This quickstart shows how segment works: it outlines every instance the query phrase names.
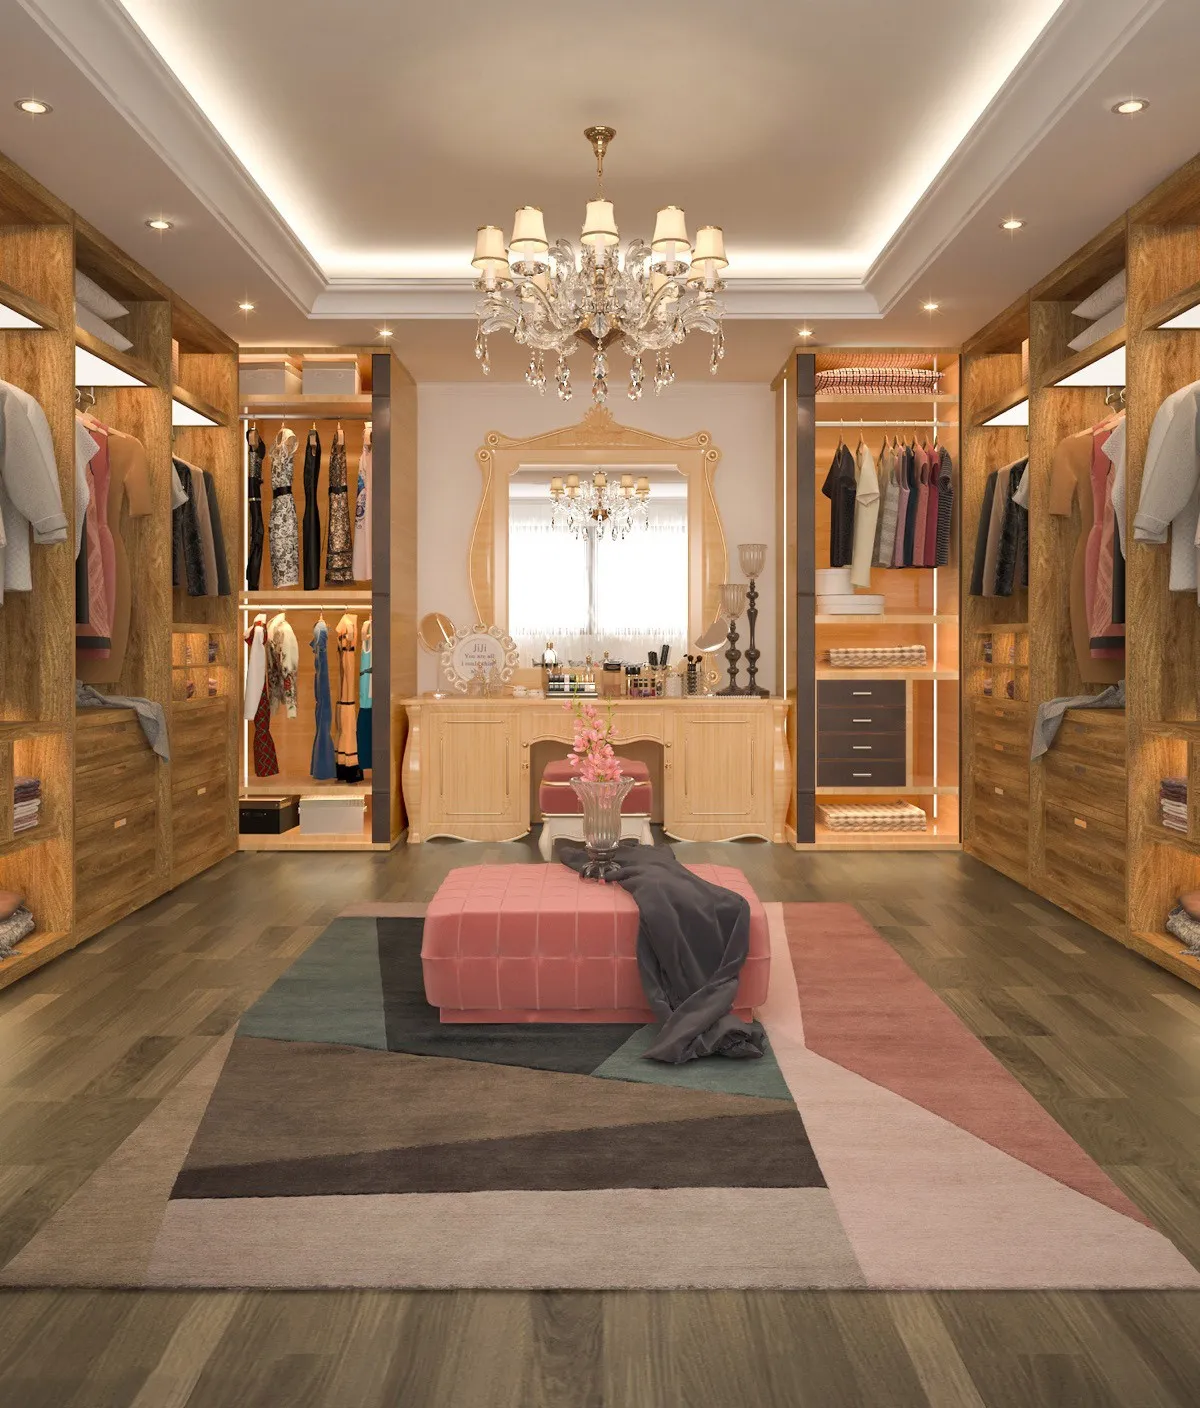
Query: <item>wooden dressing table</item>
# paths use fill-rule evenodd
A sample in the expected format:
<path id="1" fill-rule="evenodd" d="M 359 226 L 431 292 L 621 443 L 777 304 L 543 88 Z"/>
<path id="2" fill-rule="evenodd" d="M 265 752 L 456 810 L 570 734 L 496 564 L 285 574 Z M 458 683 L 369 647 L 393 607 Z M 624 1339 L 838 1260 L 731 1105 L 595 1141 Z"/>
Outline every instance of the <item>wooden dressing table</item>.
<path id="1" fill-rule="evenodd" d="M 662 812 L 665 832 L 679 840 L 722 841 L 752 836 L 782 844 L 792 769 L 787 742 L 787 702 L 780 698 L 732 697 L 611 700 L 621 740 L 657 742 L 662 748 Z M 532 745 L 546 739 L 571 746 L 574 718 L 559 699 L 504 697 L 491 699 L 424 695 L 404 702 L 409 727 L 401 777 L 410 844 L 437 837 L 503 842 L 523 836 L 531 827 L 531 795 L 538 779 L 531 777 Z"/>

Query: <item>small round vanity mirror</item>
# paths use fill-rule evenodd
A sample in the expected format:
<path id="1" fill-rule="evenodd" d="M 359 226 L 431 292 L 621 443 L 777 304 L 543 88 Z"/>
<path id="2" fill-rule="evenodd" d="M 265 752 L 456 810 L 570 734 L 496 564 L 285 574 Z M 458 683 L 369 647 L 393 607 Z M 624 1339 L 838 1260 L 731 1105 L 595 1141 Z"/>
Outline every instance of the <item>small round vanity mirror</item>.
<path id="1" fill-rule="evenodd" d="M 698 637 L 694 644 L 694 648 L 701 653 L 712 653 L 718 651 L 727 644 L 728 632 L 728 625 L 723 619 L 718 619 Z"/>
<path id="2" fill-rule="evenodd" d="M 423 616 L 418 627 L 418 636 L 420 644 L 428 652 L 439 654 L 449 646 L 454 639 L 456 629 L 451 619 L 443 613 L 435 612 Z"/>

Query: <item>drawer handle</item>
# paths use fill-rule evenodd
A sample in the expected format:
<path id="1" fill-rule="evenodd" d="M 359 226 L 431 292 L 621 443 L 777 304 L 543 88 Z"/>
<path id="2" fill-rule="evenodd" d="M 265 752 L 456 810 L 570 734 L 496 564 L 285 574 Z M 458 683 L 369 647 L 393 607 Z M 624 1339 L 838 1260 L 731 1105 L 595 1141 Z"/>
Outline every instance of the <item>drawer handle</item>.
<path id="1" fill-rule="evenodd" d="M 856 772 L 851 774 L 855 778 L 870 778 L 874 775 L 870 772 Z"/>
<path id="2" fill-rule="evenodd" d="M 852 750 L 857 751 L 873 751 L 873 745 L 852 745 Z"/>
<path id="3" fill-rule="evenodd" d="M 113 825 L 114 829 L 118 829 L 127 825 L 127 818 L 122 817 L 114 821 Z"/>
<path id="4" fill-rule="evenodd" d="M 852 692 L 853 697 L 871 697 L 873 692 L 869 690 L 857 690 Z"/>
<path id="5" fill-rule="evenodd" d="M 870 724 L 873 720 L 869 718 L 855 718 L 851 721 L 856 724 Z"/>
<path id="6" fill-rule="evenodd" d="M 197 796 L 201 796 L 206 794 L 207 790 L 207 786 L 202 786 L 197 788 L 196 793 Z"/>
<path id="7" fill-rule="evenodd" d="M 1076 776 L 1082 777 L 1086 775 L 1086 769 L 1084 765 L 1080 764 L 1074 764 L 1073 769 Z"/>
<path id="8" fill-rule="evenodd" d="M 1004 752 L 1004 744 L 997 742 L 993 744 L 994 751 Z"/>
<path id="9" fill-rule="evenodd" d="M 1073 820 L 1075 825 L 1083 829 L 1087 829 L 1088 823 L 1085 819 L 1078 817 L 1074 817 Z"/>
<path id="10" fill-rule="evenodd" d="M 1003 788 L 997 786 L 993 788 L 995 795 L 1001 796 L 1005 795 Z"/>

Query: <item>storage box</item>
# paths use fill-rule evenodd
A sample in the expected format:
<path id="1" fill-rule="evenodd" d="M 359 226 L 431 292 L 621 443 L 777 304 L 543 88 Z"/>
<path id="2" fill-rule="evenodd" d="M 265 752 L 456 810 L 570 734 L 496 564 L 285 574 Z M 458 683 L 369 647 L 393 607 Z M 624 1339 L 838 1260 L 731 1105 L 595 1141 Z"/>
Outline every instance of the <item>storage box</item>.
<path id="1" fill-rule="evenodd" d="M 301 393 L 302 380 L 299 368 L 288 356 L 251 354 L 239 358 L 239 394 L 282 396 Z"/>
<path id="2" fill-rule="evenodd" d="M 281 834 L 299 826 L 298 795 L 293 795 L 241 798 L 239 804 L 239 832 L 246 834 Z"/>
<path id="3" fill-rule="evenodd" d="M 864 593 L 853 594 L 819 595 L 817 599 L 817 613 L 823 615 L 879 615 L 884 613 L 885 599 L 883 595 Z"/>
<path id="4" fill-rule="evenodd" d="M 304 358 L 302 370 L 302 386 L 304 395 L 357 395 L 362 391 L 357 354 L 332 354 L 327 356 Z"/>
<path id="5" fill-rule="evenodd" d="M 850 595 L 854 592 L 850 567 L 817 569 L 815 573 L 815 593 L 820 596 L 841 595 Z"/>
<path id="6" fill-rule="evenodd" d="M 301 796 L 299 804 L 299 822 L 301 835 L 361 835 L 364 827 L 366 804 L 364 796 L 351 794 L 347 795 L 319 795 Z"/>

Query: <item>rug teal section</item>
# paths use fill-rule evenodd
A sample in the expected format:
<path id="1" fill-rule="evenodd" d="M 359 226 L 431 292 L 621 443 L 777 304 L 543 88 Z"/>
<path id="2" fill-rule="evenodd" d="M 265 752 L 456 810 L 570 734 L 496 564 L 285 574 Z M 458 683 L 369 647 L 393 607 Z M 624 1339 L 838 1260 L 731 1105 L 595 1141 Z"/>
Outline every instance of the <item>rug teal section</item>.
<path id="1" fill-rule="evenodd" d="M 698 1091 L 755 1096 L 791 1102 L 792 1098 L 768 1044 L 762 1058 L 734 1060 L 716 1057 L 707 1057 L 678 1066 L 645 1059 L 643 1055 L 657 1030 L 652 1024 L 638 1029 L 624 1044 L 592 1072 L 596 1077 L 677 1086 Z"/>
<path id="2" fill-rule="evenodd" d="M 239 1025 L 240 1036 L 351 1045 L 386 1051 L 387 1041 L 376 918 L 343 917 L 336 920 L 246 1013 Z"/>

